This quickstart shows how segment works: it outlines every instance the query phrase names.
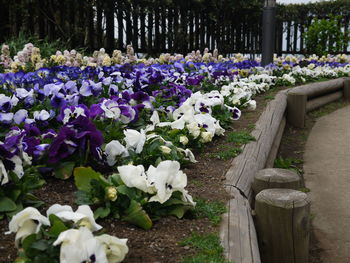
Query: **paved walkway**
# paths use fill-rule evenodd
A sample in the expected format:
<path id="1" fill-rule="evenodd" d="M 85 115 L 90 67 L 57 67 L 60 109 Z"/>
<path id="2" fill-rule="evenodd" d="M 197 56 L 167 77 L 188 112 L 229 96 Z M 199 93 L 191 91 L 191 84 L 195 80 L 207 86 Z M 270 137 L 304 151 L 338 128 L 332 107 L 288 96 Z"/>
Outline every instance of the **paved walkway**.
<path id="1" fill-rule="evenodd" d="M 313 223 L 316 237 L 320 242 L 319 246 L 324 250 L 321 253 L 322 262 L 327 263 L 350 263 L 350 105 L 319 119 L 314 126 L 307 141 L 304 157 L 304 166 L 306 186 L 311 189 L 310 195 L 311 201 L 311 212 L 314 216 Z"/>

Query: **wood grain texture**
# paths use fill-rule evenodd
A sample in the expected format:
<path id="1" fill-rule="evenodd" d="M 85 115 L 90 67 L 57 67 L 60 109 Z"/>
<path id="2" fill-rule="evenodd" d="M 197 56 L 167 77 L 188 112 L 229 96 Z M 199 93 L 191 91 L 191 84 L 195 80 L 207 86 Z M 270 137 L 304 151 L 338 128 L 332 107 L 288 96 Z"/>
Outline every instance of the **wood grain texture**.
<path id="1" fill-rule="evenodd" d="M 268 169 L 263 169 L 258 172 L 255 177 L 252 186 L 254 194 L 256 195 L 263 190 L 267 189 L 276 188 L 281 188 L 298 190 L 301 186 L 301 178 L 297 172 L 286 169 L 274 168 L 266 168 Z"/>
<path id="2" fill-rule="evenodd" d="M 284 115 L 287 103 L 286 100 L 287 94 L 286 96 L 287 91 L 281 91 L 276 96 L 274 100 L 269 103 L 257 122 L 256 127 L 252 134 L 257 140 L 245 145 L 241 154 L 233 160 L 230 169 L 227 171 L 225 184 L 227 185 L 236 187 L 241 190 L 250 202 L 252 199 L 252 193 L 251 184 L 257 172 L 264 168 L 272 146 Z"/>
<path id="3" fill-rule="evenodd" d="M 310 201 L 306 194 L 302 192 L 288 189 L 267 189 L 260 192 L 256 197 L 256 224 L 259 237 L 259 243 L 262 261 L 270 263 L 308 263 L 310 226 Z"/>
<path id="4" fill-rule="evenodd" d="M 344 87 L 343 88 L 344 94 L 344 98 L 348 100 L 350 100 L 350 78 L 346 77 L 343 78 L 344 84 L 343 82 Z"/>
<path id="5" fill-rule="evenodd" d="M 309 99 L 320 96 L 325 94 L 330 93 L 343 88 L 343 78 L 337 78 L 339 79 L 328 80 L 330 81 L 318 82 L 304 85 L 293 88 L 289 93 L 290 94 L 303 94 L 307 95 L 308 99 Z"/>
<path id="6" fill-rule="evenodd" d="M 306 106 L 306 112 L 308 112 L 319 108 L 329 103 L 337 100 L 343 97 L 343 91 L 339 91 L 332 93 L 319 97 L 315 98 L 311 100 L 307 101 Z"/>
<path id="7" fill-rule="evenodd" d="M 274 162 L 276 158 L 280 144 L 284 131 L 286 124 L 286 117 L 283 117 L 283 118 L 278 129 L 278 131 L 275 138 L 272 146 L 269 153 L 265 166 L 265 168 L 271 168 L 274 166 Z"/>
<path id="8" fill-rule="evenodd" d="M 301 93 L 302 92 L 298 93 L 292 91 L 288 93 L 287 102 L 287 119 L 288 123 L 295 127 L 301 128 L 304 127 L 305 123 L 306 106 L 307 100 L 307 94 Z"/>
<path id="9" fill-rule="evenodd" d="M 233 187 L 227 187 L 227 190 L 230 194 L 232 198 L 227 202 L 228 212 L 224 214 L 222 224 L 221 223 L 220 235 L 225 252 L 224 251 L 226 259 L 236 263 L 261 263 L 260 258 L 257 237 L 249 203 L 245 197 L 239 192 L 239 190 Z"/>

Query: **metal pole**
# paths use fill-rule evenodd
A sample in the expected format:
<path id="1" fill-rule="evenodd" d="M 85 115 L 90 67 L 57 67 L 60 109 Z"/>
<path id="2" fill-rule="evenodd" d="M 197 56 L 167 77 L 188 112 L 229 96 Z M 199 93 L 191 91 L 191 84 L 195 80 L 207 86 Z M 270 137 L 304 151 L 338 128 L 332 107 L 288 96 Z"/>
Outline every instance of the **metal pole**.
<path id="1" fill-rule="evenodd" d="M 276 4 L 276 0 L 265 0 L 265 2 L 263 10 L 263 17 L 262 40 L 262 58 L 261 62 L 262 66 L 268 65 L 269 64 L 273 62 L 273 55 L 275 47 L 275 25 L 276 7 L 275 9 Z"/>

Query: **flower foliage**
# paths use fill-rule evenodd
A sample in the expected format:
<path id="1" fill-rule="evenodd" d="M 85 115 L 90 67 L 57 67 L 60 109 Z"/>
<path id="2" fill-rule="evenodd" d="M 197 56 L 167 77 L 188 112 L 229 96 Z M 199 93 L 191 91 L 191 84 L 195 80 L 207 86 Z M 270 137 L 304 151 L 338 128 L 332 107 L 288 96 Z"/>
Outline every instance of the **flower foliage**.
<path id="1" fill-rule="evenodd" d="M 127 239 L 121 239 L 105 234 L 97 234 L 93 233 L 103 228 L 95 222 L 92 211 L 89 206 L 85 205 L 81 206 L 74 212 L 70 206 L 55 204 L 47 210 L 46 216 L 41 215 L 39 211 L 32 207 L 28 207 L 15 215 L 9 223 L 9 233 L 16 233 L 16 247 L 21 249 L 17 259 L 18 262 L 59 262 L 63 263 L 94 262 L 116 263 L 122 261 L 128 252 Z"/>

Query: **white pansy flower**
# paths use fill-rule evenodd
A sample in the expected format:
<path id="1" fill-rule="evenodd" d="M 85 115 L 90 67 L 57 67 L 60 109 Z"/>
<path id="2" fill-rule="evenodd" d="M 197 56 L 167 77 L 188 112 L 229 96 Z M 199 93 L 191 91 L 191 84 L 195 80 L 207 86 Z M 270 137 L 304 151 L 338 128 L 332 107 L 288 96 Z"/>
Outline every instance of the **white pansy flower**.
<path id="1" fill-rule="evenodd" d="M 146 137 L 145 132 L 142 128 L 140 132 L 139 132 L 136 130 L 130 129 L 126 129 L 124 132 L 125 138 L 125 142 L 127 143 L 126 147 L 127 149 L 131 148 L 135 150 L 136 153 L 138 153 L 142 152 L 144 144 L 146 140 Z"/>
<path id="2" fill-rule="evenodd" d="M 178 191 L 183 192 L 187 184 L 187 175 L 180 170 L 180 164 L 176 161 L 165 160 L 159 163 L 159 164 L 156 168 L 151 165 L 147 171 L 147 176 L 148 174 L 149 181 L 153 182 L 156 189 L 157 189 L 157 193 L 155 196 L 151 197 L 150 202 L 158 202 L 163 203 L 167 201 L 171 196 L 174 191 Z"/>
<path id="3" fill-rule="evenodd" d="M 23 167 L 23 163 L 21 158 L 19 156 L 15 155 L 10 159 L 8 160 L 11 160 L 15 166 L 14 167 L 13 172 L 17 175 L 19 179 L 23 177 L 24 173 Z M 25 152 L 24 157 L 24 159 L 27 159 L 27 163 L 30 164 L 31 164 L 29 157 Z"/>
<path id="4" fill-rule="evenodd" d="M 16 233 L 15 242 L 17 248 L 20 242 L 28 236 L 34 233 L 38 233 L 40 229 L 41 225 L 50 225 L 49 220 L 45 216 L 41 215 L 39 211 L 35 208 L 31 207 L 28 207 L 23 210 L 15 215 L 11 220 L 9 224 L 9 231 L 5 234 Z"/>
<path id="5" fill-rule="evenodd" d="M 26 120 L 28 116 L 28 111 L 24 109 L 21 109 L 19 110 L 14 114 L 13 119 L 16 124 L 19 124 Z"/>
<path id="6" fill-rule="evenodd" d="M 184 104 L 175 110 L 172 114 L 173 119 L 176 120 L 181 119 L 179 118 L 184 117 L 186 122 L 192 119 L 195 112 L 194 113 L 194 109 L 192 105 L 189 105 L 184 103 Z"/>
<path id="7" fill-rule="evenodd" d="M 50 117 L 50 113 L 45 110 L 40 110 L 42 111 L 34 111 L 33 115 L 35 120 L 45 121 L 49 119 Z"/>
<path id="8" fill-rule="evenodd" d="M 255 100 L 251 100 L 247 102 L 245 106 L 247 106 L 247 109 L 250 111 L 254 111 L 256 108 L 256 102 Z"/>
<path id="9" fill-rule="evenodd" d="M 30 91 L 25 90 L 27 89 L 21 88 L 17 88 L 16 90 L 16 94 L 17 98 L 22 99 L 24 99 L 29 96 L 29 97 L 33 97 L 34 89 L 30 89 Z"/>
<path id="10" fill-rule="evenodd" d="M 150 120 L 155 126 L 160 123 L 159 115 L 157 111 L 153 111 L 152 116 L 151 115 Z"/>
<path id="11" fill-rule="evenodd" d="M 79 206 L 77 210 L 74 213 L 70 206 L 66 205 L 63 206 L 58 204 L 53 204 L 47 211 L 48 218 L 50 214 L 53 214 L 60 218 L 63 221 L 72 221 L 77 224 L 81 226 L 84 226 L 88 228 L 92 231 L 96 231 L 101 229 L 103 227 L 99 225 L 95 222 L 95 221 L 93 213 L 91 209 L 88 205 L 83 205 Z"/>
<path id="12" fill-rule="evenodd" d="M 53 244 L 54 246 L 61 245 L 60 250 L 60 263 L 74 263 L 89 262 L 108 263 L 104 247 L 100 241 L 96 238 L 95 238 L 90 230 L 84 227 L 77 229 L 70 229 L 60 233 L 57 239 Z"/>
<path id="13" fill-rule="evenodd" d="M 211 106 L 212 104 L 210 100 L 208 99 L 201 99 L 197 100 L 194 106 L 195 112 L 198 113 L 207 113 L 211 114 L 212 113 Z"/>
<path id="14" fill-rule="evenodd" d="M 74 116 L 74 118 L 76 118 L 80 116 L 82 116 L 86 117 L 86 115 L 84 109 L 80 107 L 75 107 L 74 111 L 72 112 L 73 111 L 69 108 L 64 109 L 63 114 L 64 112 L 64 117 L 62 121 L 64 125 L 65 124 L 68 122 L 69 122 L 70 118 Z"/>
<path id="15" fill-rule="evenodd" d="M 7 124 L 12 122 L 14 115 L 15 114 L 11 112 L 9 113 L 4 113 L 0 112 L 0 123 L 3 122 L 3 123 L 7 123 Z"/>
<path id="16" fill-rule="evenodd" d="M 213 136 L 212 133 L 208 132 L 201 132 L 201 137 L 200 141 L 203 143 L 207 143 L 212 141 Z"/>
<path id="17" fill-rule="evenodd" d="M 112 100 L 105 99 L 102 103 L 101 105 L 101 109 L 103 110 L 106 117 L 112 119 L 117 119 L 119 118 L 121 114 L 121 109 L 120 111 L 119 105 L 118 103 Z"/>
<path id="18" fill-rule="evenodd" d="M 104 235 L 98 236 L 95 238 L 100 241 L 104 248 L 107 257 L 108 263 L 118 263 L 123 261 L 125 257 L 129 250 L 127 244 L 127 239 L 120 239 L 106 234 L 102 234 Z"/>
<path id="19" fill-rule="evenodd" d="M 215 125 L 215 123 L 218 121 L 209 114 L 198 114 L 194 116 L 196 121 L 199 125 L 205 129 L 213 135 L 215 135 L 216 128 Z"/>
<path id="20" fill-rule="evenodd" d="M 197 138 L 200 134 L 201 132 L 197 122 L 191 122 L 191 123 L 186 125 L 186 127 L 189 131 L 190 134 L 195 138 Z"/>
<path id="21" fill-rule="evenodd" d="M 184 159 L 191 161 L 189 162 L 195 163 L 197 162 L 193 153 L 190 149 L 185 149 L 185 150 L 181 148 L 177 148 L 178 151 L 182 152 L 185 156 L 186 158 Z"/>
<path id="22" fill-rule="evenodd" d="M 120 166 L 117 168 L 121 178 L 125 185 L 129 187 L 134 187 L 143 191 L 144 192 L 152 194 L 156 192 L 154 187 L 149 181 L 142 165 L 135 166 L 133 165 L 123 165 L 125 166 Z"/>
<path id="23" fill-rule="evenodd" d="M 8 183 L 8 180 L 9 182 L 8 174 L 2 161 L 0 159 L 0 179 L 1 185 Z"/>
<path id="24" fill-rule="evenodd" d="M 125 147 L 117 140 L 112 140 L 112 141 L 105 145 L 105 153 L 107 157 L 107 162 L 109 166 L 113 166 L 116 162 L 116 157 L 118 156 L 127 157 L 129 154 Z"/>

